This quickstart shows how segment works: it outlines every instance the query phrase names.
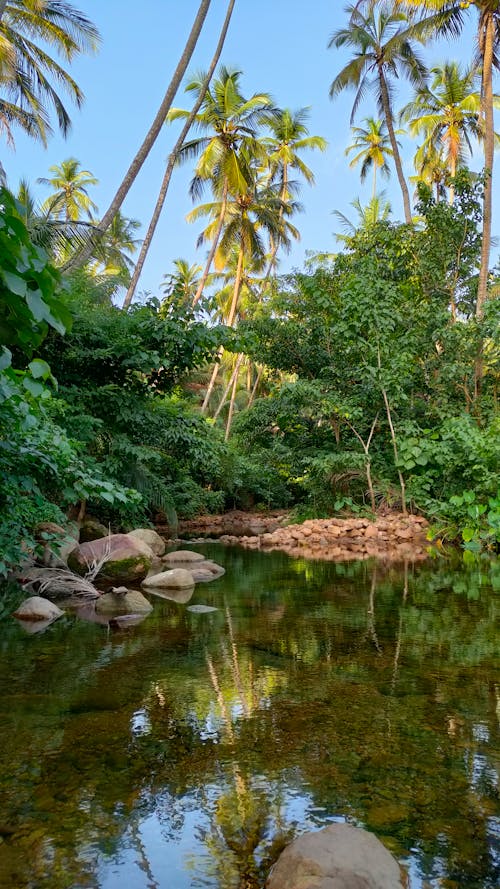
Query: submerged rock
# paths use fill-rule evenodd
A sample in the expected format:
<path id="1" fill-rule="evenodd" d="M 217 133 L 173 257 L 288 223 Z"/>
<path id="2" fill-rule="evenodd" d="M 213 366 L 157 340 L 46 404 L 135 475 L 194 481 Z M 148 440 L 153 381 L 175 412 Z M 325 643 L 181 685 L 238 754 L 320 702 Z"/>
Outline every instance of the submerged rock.
<path id="1" fill-rule="evenodd" d="M 195 585 L 181 589 L 177 589 L 154 587 L 147 587 L 148 594 L 167 600 L 175 602 L 179 604 L 186 604 L 191 598 L 195 589 Z"/>
<path id="2" fill-rule="evenodd" d="M 55 604 L 44 597 L 32 596 L 23 601 L 13 614 L 15 618 L 25 621 L 47 621 L 51 622 L 65 613 Z"/>
<path id="3" fill-rule="evenodd" d="M 186 611 L 189 611 L 193 613 L 202 614 L 214 612 L 218 610 L 215 606 L 209 606 L 201 604 L 195 604 L 187 607 Z"/>
<path id="4" fill-rule="evenodd" d="M 307 833 L 294 840 L 283 852 L 274 866 L 266 883 L 266 889 L 403 889 L 400 865 L 373 833 L 345 824 L 332 824 L 320 831 Z"/>
<path id="5" fill-rule="evenodd" d="M 205 561 L 195 563 L 189 570 L 192 575 L 195 582 L 207 582 L 212 581 L 223 575 L 225 573 L 225 569 L 221 566 L 209 560 L 203 560 Z"/>
<path id="6" fill-rule="evenodd" d="M 152 588 L 177 589 L 185 589 L 194 586 L 194 580 L 191 572 L 182 568 L 176 568 L 148 576 L 142 583 L 142 586 L 147 589 Z"/>

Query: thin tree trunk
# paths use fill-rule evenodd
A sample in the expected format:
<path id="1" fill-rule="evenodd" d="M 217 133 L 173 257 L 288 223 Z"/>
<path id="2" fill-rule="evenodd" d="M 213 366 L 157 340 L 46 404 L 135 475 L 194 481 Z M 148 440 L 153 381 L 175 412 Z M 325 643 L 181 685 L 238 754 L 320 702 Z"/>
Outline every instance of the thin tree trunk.
<path id="1" fill-rule="evenodd" d="M 405 220 L 407 224 L 411 224 L 412 220 L 409 193 L 402 166 L 401 159 L 394 130 L 390 100 L 384 74 L 381 66 L 379 65 L 378 69 L 382 103 L 386 121 L 387 128 L 393 152 L 393 156 L 399 183 L 402 191 Z"/>
<path id="2" fill-rule="evenodd" d="M 164 124 L 166 116 L 171 106 L 189 64 L 210 6 L 211 0 L 201 0 L 197 14 L 183 52 L 173 76 L 151 126 L 140 148 L 134 158 L 108 209 L 99 224 L 99 230 L 102 235 L 109 227 L 121 206 L 151 150 Z M 84 265 L 90 257 L 93 245 L 89 244 L 62 267 L 67 270 Z"/>
<path id="3" fill-rule="evenodd" d="M 372 192 L 372 199 L 375 200 L 376 194 L 376 188 L 377 170 L 377 166 L 375 162 L 374 164 L 373 187 Z"/>
<path id="4" fill-rule="evenodd" d="M 482 70 L 482 99 L 484 110 L 484 151 L 486 179 L 484 189 L 483 212 L 482 247 L 476 309 L 476 316 L 479 321 L 483 316 L 485 302 L 487 298 L 487 289 L 491 240 L 492 212 L 492 179 L 494 156 L 493 90 L 492 83 L 493 52 L 495 33 L 493 13 L 488 13 L 485 29 L 485 39 Z"/>
<path id="5" fill-rule="evenodd" d="M 235 3 L 235 0 L 229 0 L 228 8 L 214 55 L 206 76 L 201 86 L 200 93 L 170 154 L 155 208 L 128 288 L 122 308 L 126 310 L 130 305 L 148 253 L 165 201 L 174 167 L 180 150 L 197 114 L 200 109 L 221 54 Z"/>
<path id="6" fill-rule="evenodd" d="M 234 322 L 241 285 L 244 254 L 243 247 L 240 248 L 233 292 L 233 296 L 227 323 L 227 327 L 232 327 Z M 220 360 L 224 350 L 222 346 L 219 352 L 219 361 L 215 364 L 202 407 L 202 413 L 206 412 L 208 405 L 218 374 L 220 367 Z"/>
<path id="7" fill-rule="evenodd" d="M 224 180 L 220 214 L 217 227 L 207 259 L 205 267 L 192 303 L 193 308 L 200 299 L 202 295 L 219 242 L 223 226 L 227 206 L 228 188 L 228 179 Z"/>
<path id="8" fill-rule="evenodd" d="M 382 392 L 392 441 L 396 467 L 399 459 L 397 443 L 388 397 L 385 388 L 382 388 Z M 406 498 L 406 492 L 404 478 L 398 467 L 397 472 L 399 480 L 402 500 L 402 508 L 403 514 L 407 515 Z"/>
<path id="9" fill-rule="evenodd" d="M 255 397 L 262 373 L 262 367 L 257 368 L 257 374 L 247 406 L 247 409 L 251 407 L 255 398 Z"/>
<path id="10" fill-rule="evenodd" d="M 225 441 L 227 442 L 229 438 L 232 422 L 234 411 L 234 407 L 236 396 L 237 387 L 238 379 L 238 373 L 235 373 L 234 376 L 233 386 L 231 396 L 229 409 L 226 426 L 225 435 Z"/>
<path id="11" fill-rule="evenodd" d="M 225 390 L 221 399 L 218 407 L 213 416 L 213 420 L 216 420 L 221 412 L 226 402 L 227 397 L 232 386 L 234 378 L 234 376 L 238 374 L 244 355 L 242 352 L 238 357 L 228 382 Z"/>
<path id="12" fill-rule="evenodd" d="M 220 363 L 224 352 L 224 348 L 222 345 L 219 349 L 217 359 L 215 363 L 202 406 L 202 413 L 206 412 L 209 402 L 218 374 L 220 367 Z"/>
<path id="13" fill-rule="evenodd" d="M 450 162 L 450 175 L 453 181 L 455 177 L 456 173 L 456 162 L 453 157 Z M 455 192 L 455 188 L 453 182 L 449 189 L 449 203 L 451 206 L 454 204 Z"/>
<path id="14" fill-rule="evenodd" d="M 2 18 L 6 8 L 8 0 L 0 0 L 0 22 Z"/>

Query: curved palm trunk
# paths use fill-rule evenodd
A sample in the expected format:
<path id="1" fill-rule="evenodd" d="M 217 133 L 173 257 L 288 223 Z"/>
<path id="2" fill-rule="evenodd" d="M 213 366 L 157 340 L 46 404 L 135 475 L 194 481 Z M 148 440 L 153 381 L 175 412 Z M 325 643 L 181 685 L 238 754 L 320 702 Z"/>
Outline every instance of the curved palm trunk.
<path id="1" fill-rule="evenodd" d="M 234 408 L 236 396 L 238 379 L 239 374 L 234 372 L 234 378 L 230 402 L 229 410 L 227 420 L 225 434 L 225 441 L 227 442 L 229 438 L 231 429 L 234 412 Z"/>
<path id="2" fill-rule="evenodd" d="M 134 158 L 108 209 L 104 215 L 99 225 L 99 229 L 102 234 L 108 229 L 121 206 L 151 150 L 160 132 L 166 117 L 183 78 L 195 48 L 212 0 L 201 0 L 197 14 L 183 52 L 154 120 L 140 148 Z M 64 265 L 63 270 L 67 270 L 84 265 L 91 255 L 92 245 L 88 245 L 68 262 Z"/>
<path id="3" fill-rule="evenodd" d="M 493 90 L 492 80 L 493 54 L 495 31 L 493 13 L 489 13 L 485 27 L 485 39 L 482 72 L 482 92 L 484 111 L 484 150 L 486 177 L 483 201 L 483 222 L 481 259 L 476 308 L 476 317 L 481 320 L 484 310 L 484 304 L 487 298 L 487 288 L 491 242 L 492 210 L 492 181 L 494 150 Z"/>
<path id="4" fill-rule="evenodd" d="M 227 206 L 228 188 L 228 181 L 226 178 L 224 181 L 220 213 L 217 227 L 207 259 L 205 267 L 192 303 L 193 308 L 200 299 L 202 295 L 219 242 L 222 231 Z"/>
<path id="5" fill-rule="evenodd" d="M 213 419 L 216 420 L 220 414 L 226 402 L 227 397 L 231 388 L 233 384 L 234 378 L 239 372 L 240 367 L 244 357 L 244 353 L 240 353 L 238 357 L 234 367 L 219 404 L 213 416 Z"/>
<path id="6" fill-rule="evenodd" d="M 122 308 L 126 310 L 130 305 L 133 297 L 164 205 L 175 163 L 184 141 L 203 102 L 208 88 L 222 51 L 236 0 L 229 0 L 226 15 L 215 52 L 206 76 L 201 87 L 200 93 L 170 154 L 155 208 L 126 294 Z"/>
<path id="7" fill-rule="evenodd" d="M 382 67 L 379 65 L 378 70 L 382 104 L 384 111 L 385 119 L 389 136 L 398 179 L 401 188 L 403 200 L 405 220 L 406 224 L 411 224 L 412 220 L 409 193 L 404 175 L 398 146 L 394 130 L 389 95 Z"/>

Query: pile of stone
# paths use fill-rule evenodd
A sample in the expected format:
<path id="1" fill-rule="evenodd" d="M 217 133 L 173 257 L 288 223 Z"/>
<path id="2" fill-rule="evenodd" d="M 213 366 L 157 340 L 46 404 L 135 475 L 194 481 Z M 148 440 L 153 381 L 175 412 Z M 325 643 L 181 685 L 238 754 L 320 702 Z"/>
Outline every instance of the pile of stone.
<path id="1" fill-rule="evenodd" d="M 426 535 L 428 523 L 422 516 L 393 513 L 372 521 L 360 518 L 307 520 L 300 524 L 293 524 L 260 534 L 239 536 L 235 535 L 223 535 L 219 541 L 226 544 L 238 544 L 246 548 L 283 551 L 291 556 L 334 561 L 362 560 L 374 557 L 388 561 L 400 561 L 408 559 L 418 561 L 427 558 L 428 542 Z"/>
<path id="2" fill-rule="evenodd" d="M 223 535 L 245 536 L 252 536 L 271 533 L 289 521 L 289 515 L 283 511 L 273 511 L 264 515 L 260 513 L 252 513 L 235 510 L 221 515 L 208 515 L 200 516 L 190 520 L 180 521 L 178 531 L 179 537 L 183 539 L 204 538 L 219 538 Z M 158 531 L 166 536 L 170 536 L 167 528 L 158 527 Z"/>

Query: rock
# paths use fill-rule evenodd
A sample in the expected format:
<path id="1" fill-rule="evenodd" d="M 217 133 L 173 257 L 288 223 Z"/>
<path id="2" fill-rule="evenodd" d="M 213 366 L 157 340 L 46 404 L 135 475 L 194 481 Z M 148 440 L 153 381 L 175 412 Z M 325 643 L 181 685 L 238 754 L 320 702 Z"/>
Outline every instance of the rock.
<path id="1" fill-rule="evenodd" d="M 145 614 L 152 611 L 152 605 L 139 591 L 129 590 L 123 594 L 117 595 L 112 592 L 104 594 L 96 603 L 96 612 L 99 614 Z"/>
<path id="2" fill-rule="evenodd" d="M 403 889 L 400 866 L 375 835 L 347 824 L 332 824 L 320 831 L 307 833 L 294 840 L 283 852 L 274 866 L 266 883 L 266 889 Z"/>
<path id="3" fill-rule="evenodd" d="M 225 569 L 217 564 L 209 560 L 204 560 L 206 561 L 196 563 L 190 568 L 190 572 L 195 582 L 195 583 L 202 582 L 209 582 L 214 580 L 221 576 L 225 573 Z"/>
<path id="4" fill-rule="evenodd" d="M 115 585 L 122 583 L 126 584 L 140 581 L 145 577 L 151 566 L 153 559 L 153 554 L 150 548 L 141 541 L 124 534 L 118 534 L 80 544 L 71 552 L 68 561 L 68 565 L 72 570 L 81 575 L 85 575 L 93 564 L 98 564 L 103 561 L 96 577 L 102 580 L 111 582 Z"/>
<path id="5" fill-rule="evenodd" d="M 186 610 L 192 613 L 201 614 L 209 613 L 214 612 L 218 610 L 216 607 L 198 604 L 188 606 Z"/>
<path id="6" fill-rule="evenodd" d="M 147 589 L 151 588 L 174 589 L 184 589 L 194 586 L 194 581 L 192 573 L 185 569 L 181 568 L 175 568 L 156 574 L 150 575 L 143 581 L 142 586 Z"/>
<path id="7" fill-rule="evenodd" d="M 81 543 L 92 541 L 106 537 L 109 535 L 109 529 L 96 519 L 88 517 L 83 522 L 80 528 L 80 533 L 79 538 Z"/>
<path id="8" fill-rule="evenodd" d="M 205 557 L 201 554 L 193 551 L 180 550 L 176 551 L 170 552 L 163 557 L 162 561 L 163 561 L 170 565 L 174 565 L 178 563 L 184 564 L 188 563 L 204 561 Z"/>
<path id="9" fill-rule="evenodd" d="M 154 529 L 136 529 L 128 533 L 128 536 L 140 540 L 150 547 L 155 555 L 161 557 L 165 552 L 166 545 L 164 540 Z"/>
<path id="10" fill-rule="evenodd" d="M 21 604 L 13 614 L 13 616 L 21 620 L 28 621 L 53 621 L 61 616 L 65 613 L 53 603 L 44 597 L 32 596 L 22 602 Z"/>

